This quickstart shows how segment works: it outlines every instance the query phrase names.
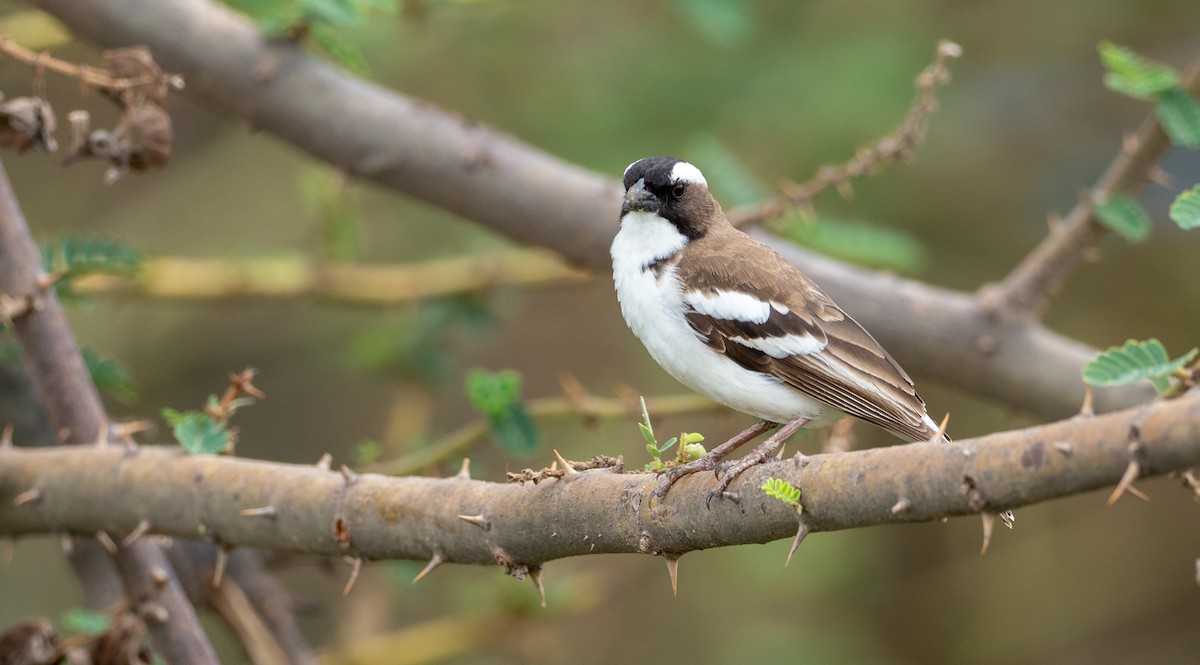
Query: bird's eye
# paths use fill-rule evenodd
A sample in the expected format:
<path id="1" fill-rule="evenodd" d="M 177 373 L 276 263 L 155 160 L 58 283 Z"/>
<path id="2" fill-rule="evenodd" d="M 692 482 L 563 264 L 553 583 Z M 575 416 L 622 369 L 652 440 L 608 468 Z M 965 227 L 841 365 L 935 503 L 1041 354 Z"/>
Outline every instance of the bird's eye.
<path id="1" fill-rule="evenodd" d="M 678 199 L 682 197 L 686 191 L 686 183 L 680 182 L 676 182 L 671 191 L 672 197 Z"/>

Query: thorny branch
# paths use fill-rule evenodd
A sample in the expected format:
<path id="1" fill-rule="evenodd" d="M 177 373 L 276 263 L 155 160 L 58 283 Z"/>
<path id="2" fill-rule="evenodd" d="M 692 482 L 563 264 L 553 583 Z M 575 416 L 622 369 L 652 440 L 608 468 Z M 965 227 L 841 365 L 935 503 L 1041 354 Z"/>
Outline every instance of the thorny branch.
<path id="1" fill-rule="evenodd" d="M 151 85 L 181 89 L 185 86 L 181 76 L 163 73 L 148 73 L 130 77 L 112 77 L 110 70 L 97 68 L 86 65 L 79 65 L 52 57 L 47 53 L 37 53 L 18 44 L 7 35 L 0 35 L 0 53 L 32 67 L 35 71 L 35 75 L 40 76 L 40 72 L 48 71 L 77 80 L 85 87 L 96 87 L 118 92 Z"/>
<path id="2" fill-rule="evenodd" d="M 813 178 L 803 183 L 788 185 L 779 196 L 753 206 L 736 210 L 730 217 L 732 223 L 742 228 L 775 219 L 791 209 L 808 205 L 816 196 L 832 186 L 848 197 L 852 180 L 876 173 L 892 163 L 909 160 L 923 140 L 928 122 L 938 107 L 936 96 L 937 88 L 948 83 L 951 79 L 946 60 L 961 57 L 962 49 L 958 44 L 943 39 L 938 45 L 934 62 L 919 74 L 916 80 L 918 93 L 901 124 L 874 144 L 857 152 L 853 158 L 838 166 L 822 166 Z"/>
<path id="3" fill-rule="evenodd" d="M 989 311 L 1033 318 L 1041 314 L 1050 296 L 1058 291 L 1071 269 L 1078 263 L 1084 252 L 1107 233 L 1107 229 L 1096 220 L 1093 204 L 1115 193 L 1136 196 L 1143 186 L 1154 177 L 1157 163 L 1171 144 L 1161 128 L 1157 116 L 1152 112 L 1134 134 L 1126 137 L 1119 152 L 1095 184 L 1061 221 L 1054 223 L 1049 234 L 1000 283 L 985 286 L 979 293 L 980 300 Z M 1181 86 L 1194 94 L 1200 91 L 1200 53 L 1188 66 L 1181 80 Z"/>
<path id="4" fill-rule="evenodd" d="M 604 469 L 582 471 L 535 484 L 500 484 L 470 480 L 461 475 L 445 479 L 346 474 L 324 468 L 208 456 L 185 456 L 176 448 L 143 447 L 134 455 L 112 447 L 7 448 L 0 451 L 0 534 L 107 531 L 120 538 L 146 519 L 154 532 L 185 538 L 203 537 L 231 546 L 252 546 L 372 560 L 399 558 L 475 564 L 502 564 L 512 575 L 526 575 L 552 559 L 592 553 L 638 552 L 678 556 L 691 550 L 770 541 L 793 535 L 797 526 L 795 510 L 757 491 L 767 477 L 782 478 L 803 490 L 802 528 L 812 533 L 887 523 L 913 522 L 1013 508 L 1115 484 L 1135 461 L 1141 478 L 1162 474 L 1200 463 L 1200 393 L 1193 391 L 1182 397 L 1096 417 L 1078 416 L 1060 422 L 942 445 L 913 444 L 776 461 L 750 470 L 731 486 L 741 499 L 718 501 L 709 512 L 703 499 L 713 479 L 696 475 L 680 481 L 665 500 L 652 506 L 645 501 L 656 483 L 653 474 L 623 474 Z M 35 488 L 40 500 L 14 505 L 14 499 Z M 271 505 L 272 512 L 245 512 Z"/>

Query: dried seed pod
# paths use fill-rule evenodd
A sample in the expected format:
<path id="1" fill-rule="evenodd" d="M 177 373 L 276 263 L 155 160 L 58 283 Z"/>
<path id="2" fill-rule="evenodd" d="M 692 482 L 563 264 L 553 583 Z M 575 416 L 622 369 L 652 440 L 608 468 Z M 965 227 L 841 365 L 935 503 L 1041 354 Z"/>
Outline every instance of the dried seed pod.
<path id="1" fill-rule="evenodd" d="M 110 78 L 143 81 L 147 83 L 125 91 L 105 91 L 106 96 L 123 107 L 130 107 L 139 104 L 141 100 L 149 101 L 159 106 L 163 106 L 168 90 L 168 79 L 154 60 L 147 46 L 137 46 L 108 50 L 102 53 Z"/>
<path id="2" fill-rule="evenodd" d="M 46 100 L 35 97 L 19 97 L 0 104 L 0 146 L 22 154 L 32 148 L 45 152 L 54 152 L 57 148 L 57 143 L 53 136 L 56 126 L 56 117 L 51 106 Z"/>

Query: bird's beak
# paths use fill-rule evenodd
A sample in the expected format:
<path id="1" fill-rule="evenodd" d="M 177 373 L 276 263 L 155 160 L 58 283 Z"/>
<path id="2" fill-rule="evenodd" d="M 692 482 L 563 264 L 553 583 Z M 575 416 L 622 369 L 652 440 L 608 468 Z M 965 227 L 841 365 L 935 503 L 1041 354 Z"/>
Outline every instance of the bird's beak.
<path id="1" fill-rule="evenodd" d="M 622 203 L 621 214 L 623 217 L 627 212 L 638 211 L 657 213 L 659 204 L 658 200 L 645 186 L 644 179 L 639 179 L 637 182 L 630 186 L 626 193 Z"/>

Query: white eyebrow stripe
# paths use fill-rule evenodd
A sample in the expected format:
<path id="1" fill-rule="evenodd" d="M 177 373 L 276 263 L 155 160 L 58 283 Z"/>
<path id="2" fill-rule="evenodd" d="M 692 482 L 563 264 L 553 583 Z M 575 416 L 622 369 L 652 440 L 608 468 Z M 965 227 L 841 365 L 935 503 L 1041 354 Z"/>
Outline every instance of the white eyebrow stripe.
<path id="1" fill-rule="evenodd" d="M 819 353 L 827 345 L 808 333 L 801 335 L 790 334 L 780 337 L 748 338 L 740 336 L 729 337 L 730 341 L 762 352 L 776 359 L 784 359 L 792 356 Z"/>
<path id="2" fill-rule="evenodd" d="M 764 300 L 743 292 L 718 290 L 713 292 L 690 291 L 685 294 L 686 302 L 698 313 L 717 319 L 733 320 L 758 324 L 765 323 L 768 319 L 773 306 L 782 313 L 787 308 Z"/>
<path id="3" fill-rule="evenodd" d="M 707 181 L 699 169 L 688 162 L 680 161 L 673 166 L 671 173 L 672 182 L 678 182 L 680 181 L 691 184 L 699 184 L 707 187 Z"/>

